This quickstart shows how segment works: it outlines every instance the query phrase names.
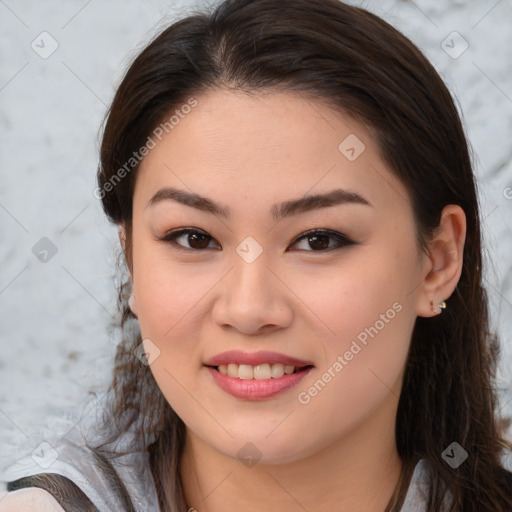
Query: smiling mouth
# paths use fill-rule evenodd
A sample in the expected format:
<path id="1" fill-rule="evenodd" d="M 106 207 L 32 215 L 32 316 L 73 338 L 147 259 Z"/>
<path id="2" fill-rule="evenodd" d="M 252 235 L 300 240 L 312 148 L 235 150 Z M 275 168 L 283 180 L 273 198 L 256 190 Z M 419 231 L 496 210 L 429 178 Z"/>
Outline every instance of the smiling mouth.
<path id="1" fill-rule="evenodd" d="M 302 367 L 290 365 L 284 365 L 280 363 L 267 363 L 256 365 L 229 363 L 231 364 L 223 364 L 216 366 L 209 366 L 224 375 L 243 380 L 263 380 L 278 379 L 284 376 L 299 373 L 313 367 L 313 365 L 307 365 Z"/>

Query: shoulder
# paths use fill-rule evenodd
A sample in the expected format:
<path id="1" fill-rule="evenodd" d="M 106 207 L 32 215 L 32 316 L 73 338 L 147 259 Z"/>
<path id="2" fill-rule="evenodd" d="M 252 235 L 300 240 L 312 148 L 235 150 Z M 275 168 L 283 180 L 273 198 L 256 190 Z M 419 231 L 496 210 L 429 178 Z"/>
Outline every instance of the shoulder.
<path id="1" fill-rule="evenodd" d="M 26 488 L 8 492 L 0 492 L 0 512 L 64 512 L 64 510 L 50 493 L 43 489 L 37 488 Z"/>
<path id="2" fill-rule="evenodd" d="M 74 509 L 82 512 L 92 510 L 106 512 L 117 512 L 123 509 L 131 502 L 135 508 L 151 512 L 157 512 L 160 507 L 151 469 L 149 453 L 143 442 L 137 423 L 119 433 L 115 421 L 112 433 L 93 413 L 88 416 L 84 412 L 84 421 L 68 429 L 59 424 L 57 432 L 46 443 L 53 449 L 52 453 L 55 457 L 42 472 L 42 467 L 28 451 L 4 469 L 0 470 L 0 512 L 6 512 L 20 510 L 42 510 L 33 505 L 29 508 L 33 496 L 34 503 L 38 503 L 39 497 L 43 495 L 49 511 L 61 512 L 69 508 L 73 511 L 73 505 L 77 502 L 85 505 Z M 35 487 L 41 491 L 37 495 L 24 491 Z M 96 406 L 100 412 L 104 410 L 104 406 L 100 404 Z M 20 501 L 24 504 L 19 508 L 14 508 Z M 5 490 L 14 494 L 5 497 Z M 2 487 L 2 481 L 8 484 L 7 488 Z M 67 429 L 66 435 L 60 434 Z M 21 491 L 15 495 L 15 491 Z"/>

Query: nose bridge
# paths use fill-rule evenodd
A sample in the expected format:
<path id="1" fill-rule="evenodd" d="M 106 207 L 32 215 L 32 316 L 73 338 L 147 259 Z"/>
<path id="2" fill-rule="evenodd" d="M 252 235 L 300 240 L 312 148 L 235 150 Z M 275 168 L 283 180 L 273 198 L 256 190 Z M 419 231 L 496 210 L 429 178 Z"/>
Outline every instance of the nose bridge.
<path id="1" fill-rule="evenodd" d="M 253 261 L 246 261 L 243 257 L 237 256 L 234 260 L 234 265 L 233 274 L 231 278 L 231 293 L 235 293 L 240 298 L 244 297 L 250 301 L 251 297 L 256 302 L 263 298 L 268 304 L 273 294 L 271 289 L 273 284 L 271 281 L 271 273 L 268 268 L 269 262 L 267 256 L 262 255 Z"/>
<path id="2" fill-rule="evenodd" d="M 236 289 L 231 291 L 237 294 L 240 298 L 244 297 L 250 301 L 251 296 L 258 302 L 258 295 L 264 295 L 268 303 L 270 296 L 268 288 L 271 273 L 267 267 L 271 263 L 270 252 L 263 247 L 253 236 L 246 236 L 239 244 L 236 248 L 233 257 L 234 270 L 231 284 Z"/>
<path id="3" fill-rule="evenodd" d="M 270 254 L 251 237 L 247 238 L 236 249 L 236 253 L 233 258 L 233 271 L 229 281 L 228 299 L 241 312 L 246 311 L 260 314 L 271 306 L 275 295 L 274 284 L 271 279 L 272 275 L 268 268 L 270 264 Z"/>
<path id="4" fill-rule="evenodd" d="M 253 241 L 247 240 L 238 246 L 234 255 L 232 270 L 226 278 L 221 289 L 221 294 L 218 298 L 215 308 L 215 318 L 218 323 L 224 325 L 230 325 L 246 333 L 254 332 L 263 327 L 270 325 L 284 327 L 291 321 L 292 314 L 286 294 L 286 287 L 281 286 L 270 269 L 271 265 L 270 255 L 265 252 L 261 246 L 257 247 Z"/>

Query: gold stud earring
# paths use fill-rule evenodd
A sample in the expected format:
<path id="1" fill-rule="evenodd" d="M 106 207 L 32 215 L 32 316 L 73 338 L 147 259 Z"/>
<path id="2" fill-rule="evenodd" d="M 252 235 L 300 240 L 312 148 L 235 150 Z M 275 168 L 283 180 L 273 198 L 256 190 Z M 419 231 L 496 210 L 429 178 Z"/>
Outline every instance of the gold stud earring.
<path id="1" fill-rule="evenodd" d="M 434 313 L 439 314 L 441 313 L 443 309 L 446 309 L 446 302 L 444 301 L 439 302 L 435 308 L 434 304 L 433 299 L 432 301 L 431 299 L 429 303 L 431 308 Z"/>

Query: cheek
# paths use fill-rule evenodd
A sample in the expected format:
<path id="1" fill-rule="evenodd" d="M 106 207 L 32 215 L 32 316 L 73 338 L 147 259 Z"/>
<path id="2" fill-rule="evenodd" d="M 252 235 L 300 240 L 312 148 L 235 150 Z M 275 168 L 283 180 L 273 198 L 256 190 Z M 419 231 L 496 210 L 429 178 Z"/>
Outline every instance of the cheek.
<path id="1" fill-rule="evenodd" d="M 168 338 L 172 338 L 178 327 L 187 320 L 188 316 L 201 301 L 208 289 L 213 285 L 215 278 L 211 269 L 201 268 L 201 264 L 185 264 L 172 259 L 170 251 L 164 244 L 156 243 L 149 238 L 149 234 L 141 233 L 133 249 L 134 279 L 133 287 L 137 302 L 137 314 L 143 337 L 161 341 Z"/>
<path id="2" fill-rule="evenodd" d="M 337 335 L 324 338 L 326 350 L 325 359 L 313 378 L 298 389 L 296 394 L 297 408 L 296 420 L 302 424 L 302 431 L 309 433 L 304 436 L 304 444 L 313 446 L 320 441 L 315 437 L 320 425 L 323 430 L 322 443 L 326 444 L 348 434 L 363 423 L 371 416 L 376 414 L 380 419 L 381 425 L 391 424 L 394 414 L 394 409 L 400 396 L 403 372 L 406 363 L 414 321 L 414 310 L 395 302 L 390 308 L 380 307 L 375 308 L 376 315 L 354 311 L 352 318 L 349 310 L 334 326 Z"/>
<path id="3" fill-rule="evenodd" d="M 201 364 L 198 354 L 199 342 L 204 337 L 201 332 L 207 310 L 207 293 L 214 285 L 216 281 L 211 271 L 206 273 L 207 278 L 201 278 L 197 271 L 193 273 L 188 269 L 167 265 L 148 265 L 139 273 L 137 298 L 139 323 L 143 340 L 149 338 L 158 348 L 158 356 L 151 364 L 151 371 L 160 389 L 168 402 L 181 418 L 185 418 L 188 424 L 192 424 L 197 417 L 201 418 L 202 410 L 196 405 L 203 402 L 201 395 L 202 390 L 196 384 L 195 379 Z M 191 394 L 196 400 L 191 400 Z"/>
<path id="4" fill-rule="evenodd" d="M 407 258 L 386 247 L 378 248 L 374 246 L 354 251 L 341 259 L 339 264 L 306 269 L 308 271 L 287 272 L 286 281 L 293 284 L 293 291 L 303 304 L 302 309 L 304 315 L 310 318 L 310 324 L 316 323 L 325 340 L 332 349 L 342 349 L 349 339 L 356 338 L 361 332 L 375 324 L 382 330 L 382 321 L 387 328 L 396 315 L 396 308 L 404 309 L 411 300 L 408 296 L 414 282 L 414 263 L 412 258 Z"/>
<path id="5" fill-rule="evenodd" d="M 391 248 L 384 248 L 379 251 L 373 247 L 344 260 L 343 265 L 323 276 L 320 270 L 314 274 L 310 272 L 295 280 L 297 285 L 294 290 L 309 308 L 303 310 L 321 330 L 322 343 L 325 350 L 312 389 L 302 388 L 306 395 L 301 403 L 308 402 L 313 416 L 329 409 L 329 405 L 335 403 L 341 408 L 331 413 L 341 422 L 347 410 L 364 412 L 381 401 L 391 388 L 398 397 L 400 390 L 398 381 L 405 365 L 415 318 L 412 296 L 410 296 L 411 285 L 414 281 L 415 259 L 399 255 Z M 414 254 L 414 247 L 411 253 L 404 249 L 404 254 Z"/>
<path id="6" fill-rule="evenodd" d="M 203 279 L 191 275 L 177 268 L 173 268 L 153 266 L 152 268 L 148 268 L 140 273 L 134 284 L 137 298 L 139 325 L 143 336 L 151 338 L 161 345 L 163 350 L 171 350 L 178 342 L 180 351 L 187 350 L 187 339 L 196 336 L 201 325 L 193 320 L 202 309 L 202 302 L 215 281 L 211 274 Z"/>

